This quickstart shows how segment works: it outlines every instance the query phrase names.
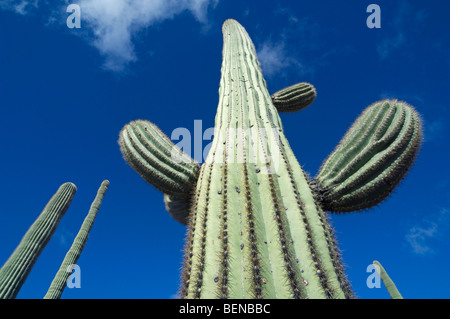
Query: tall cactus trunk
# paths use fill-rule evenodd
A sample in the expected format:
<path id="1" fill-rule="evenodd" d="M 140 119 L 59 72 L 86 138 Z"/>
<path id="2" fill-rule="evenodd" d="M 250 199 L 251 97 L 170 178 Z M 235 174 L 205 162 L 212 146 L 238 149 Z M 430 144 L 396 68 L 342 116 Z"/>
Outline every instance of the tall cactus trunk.
<path id="1" fill-rule="evenodd" d="M 294 155 L 284 134 L 279 116 L 266 86 L 252 41 L 243 27 L 234 20 L 227 20 L 223 27 L 224 43 L 218 107 L 215 123 L 216 130 L 210 153 L 201 168 L 199 178 L 193 194 L 181 287 L 181 298 L 350 298 L 353 294 L 344 273 L 332 228 L 316 200 L 305 174 Z"/>

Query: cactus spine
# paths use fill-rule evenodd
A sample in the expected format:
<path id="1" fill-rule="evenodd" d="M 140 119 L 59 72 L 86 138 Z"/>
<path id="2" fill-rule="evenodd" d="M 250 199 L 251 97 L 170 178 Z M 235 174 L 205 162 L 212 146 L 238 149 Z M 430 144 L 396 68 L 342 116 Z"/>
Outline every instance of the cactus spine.
<path id="1" fill-rule="evenodd" d="M 0 270 L 0 299 L 10 299 L 15 298 L 39 256 L 54 233 L 62 217 L 69 207 L 77 189 L 73 183 L 64 183 L 58 190 L 45 207 L 40 215 L 32 225 L 27 232 L 16 249 Z"/>
<path id="2" fill-rule="evenodd" d="M 169 156 L 159 157 L 160 163 L 138 146 L 127 125 L 122 132 L 129 132 L 130 142 L 126 136 L 119 140 L 124 157 L 144 179 L 165 193 L 166 206 L 174 218 L 179 213 L 185 214 L 189 205 L 188 226 L 180 292 L 182 298 L 352 298 L 354 295 L 346 278 L 334 233 L 324 209 L 335 208 L 335 211 L 364 208 L 363 200 L 373 205 L 384 199 L 406 173 L 419 149 L 421 136 L 421 123 L 415 111 L 404 103 L 380 101 L 360 116 L 336 150 L 325 163 L 317 178 L 310 181 L 295 157 L 284 134 L 278 112 L 299 110 L 309 105 L 315 97 L 315 88 L 302 82 L 269 96 L 252 41 L 246 31 L 237 21 L 229 19 L 223 25 L 224 42 L 218 108 L 215 120 L 215 134 L 209 154 L 199 171 L 195 170 L 178 191 L 181 197 L 169 197 L 166 189 L 161 186 L 171 185 L 170 179 L 159 177 L 163 175 L 177 176 L 186 171 L 184 166 L 177 166 Z M 158 142 L 150 138 L 146 138 L 144 145 Z"/>
<path id="3" fill-rule="evenodd" d="M 88 214 L 83 222 L 81 227 L 71 247 L 65 257 L 60 268 L 51 284 L 49 289 L 43 299 L 60 299 L 70 274 L 68 269 L 71 265 L 76 264 L 85 246 L 88 239 L 89 233 L 92 227 L 100 207 L 106 191 L 109 185 L 109 181 L 105 180 L 102 183 L 92 204 Z"/>

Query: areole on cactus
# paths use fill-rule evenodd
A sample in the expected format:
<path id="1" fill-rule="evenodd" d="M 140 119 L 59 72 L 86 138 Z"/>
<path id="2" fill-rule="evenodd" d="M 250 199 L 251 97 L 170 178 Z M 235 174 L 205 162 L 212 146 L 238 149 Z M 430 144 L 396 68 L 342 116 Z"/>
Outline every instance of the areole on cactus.
<path id="1" fill-rule="evenodd" d="M 378 102 L 367 108 L 355 122 L 333 153 L 325 161 L 317 177 L 310 181 L 299 164 L 284 134 L 279 112 L 291 112 L 300 110 L 310 105 L 316 96 L 315 88 L 307 83 L 300 83 L 270 95 L 267 89 L 252 41 L 246 31 L 237 21 L 230 19 L 223 24 L 224 43 L 218 107 L 215 123 L 215 134 L 208 157 L 199 169 L 197 163 L 175 148 L 155 125 L 145 121 L 131 122 L 121 131 L 119 142 L 124 158 L 142 177 L 164 193 L 166 207 L 174 218 L 188 225 L 180 293 L 182 298 L 353 298 L 354 294 L 346 277 L 334 233 L 325 210 L 343 212 L 369 208 L 385 199 L 407 172 L 419 150 L 421 139 L 421 121 L 416 111 L 406 103 L 386 100 Z"/>

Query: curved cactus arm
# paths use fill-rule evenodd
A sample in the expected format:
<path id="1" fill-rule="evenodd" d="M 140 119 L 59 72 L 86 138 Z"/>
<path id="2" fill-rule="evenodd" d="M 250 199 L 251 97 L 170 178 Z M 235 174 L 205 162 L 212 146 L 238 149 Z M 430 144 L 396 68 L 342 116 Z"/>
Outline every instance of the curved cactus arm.
<path id="1" fill-rule="evenodd" d="M 189 219 L 190 210 L 191 202 L 191 197 L 189 194 L 186 196 L 176 196 L 172 195 L 164 194 L 164 199 L 165 207 L 171 216 L 173 218 L 179 222 L 184 225 L 188 225 Z"/>
<path id="2" fill-rule="evenodd" d="M 77 189 L 75 185 L 71 183 L 64 183 L 58 190 L 45 207 L 39 216 L 29 229 L 13 253 L 0 270 L 0 299 L 12 299 L 16 297 L 26 279 L 39 256 L 53 235 L 62 217 L 69 207 Z"/>
<path id="3" fill-rule="evenodd" d="M 373 264 L 378 267 L 375 267 L 375 268 L 377 272 L 384 284 L 390 295 L 392 299 L 403 299 L 402 295 L 399 292 L 396 286 L 387 273 L 381 264 L 377 261 L 373 261 Z"/>
<path id="4" fill-rule="evenodd" d="M 178 196 L 184 196 L 189 193 L 194 186 L 196 182 L 199 170 L 199 164 L 193 159 L 177 148 L 169 138 L 153 123 L 143 120 L 137 120 L 125 125 L 120 134 L 119 142 L 120 148 L 124 158 L 131 167 L 145 180 L 162 192 L 166 194 Z"/>
<path id="5" fill-rule="evenodd" d="M 274 105 L 278 111 L 282 113 L 295 112 L 304 109 L 313 103 L 316 97 L 316 90 L 313 85 L 305 82 L 301 82 L 288 87 L 278 91 L 271 96 Z"/>
<path id="6" fill-rule="evenodd" d="M 60 268 L 51 284 L 49 289 L 43 299 L 60 299 L 70 274 L 68 269 L 71 265 L 76 264 L 85 246 L 88 239 L 89 233 L 92 227 L 104 197 L 106 191 L 109 185 L 109 180 L 103 181 L 91 206 L 88 214 L 83 222 L 81 227 L 71 247 L 65 257 Z"/>
<path id="7" fill-rule="evenodd" d="M 312 185 L 316 187 L 319 199 L 324 209 L 333 212 L 347 212 L 366 209 L 378 204 L 386 198 L 404 177 L 413 163 L 420 148 L 422 137 L 422 129 L 421 120 L 417 112 L 408 104 L 394 100 L 383 100 L 373 104 L 364 110 L 348 131 L 332 154 L 326 159 Z"/>

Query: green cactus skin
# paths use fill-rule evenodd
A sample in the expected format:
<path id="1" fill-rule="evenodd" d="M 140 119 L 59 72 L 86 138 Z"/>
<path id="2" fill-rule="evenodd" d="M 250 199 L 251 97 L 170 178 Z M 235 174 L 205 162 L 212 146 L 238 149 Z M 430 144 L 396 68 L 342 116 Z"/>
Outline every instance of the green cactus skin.
<path id="1" fill-rule="evenodd" d="M 13 253 L 0 270 L 0 299 L 14 299 L 25 281 L 36 261 L 54 233 L 62 217 L 69 207 L 77 189 L 75 185 L 71 183 L 64 183 L 58 190 L 45 207 L 39 216 L 29 229 Z"/>
<path id="2" fill-rule="evenodd" d="M 199 167 L 198 163 L 178 149 L 168 137 L 153 123 L 143 120 L 138 120 L 130 123 L 125 126 L 120 133 L 119 144 L 124 158 L 132 168 L 136 170 L 141 176 L 145 180 L 162 192 L 169 195 L 186 196 L 191 190 L 194 185 L 198 175 Z"/>
<path id="3" fill-rule="evenodd" d="M 298 162 L 284 134 L 278 111 L 267 89 L 253 44 L 245 29 L 236 20 L 228 19 L 223 25 L 224 42 L 218 108 L 215 120 L 215 132 L 210 151 L 198 174 L 198 179 L 192 183 L 184 259 L 179 296 L 188 298 L 354 298 L 354 294 L 346 277 L 334 233 L 322 206 L 332 189 L 326 189 L 328 180 L 320 178 L 310 181 Z M 363 150 L 356 152 L 337 149 L 346 158 L 338 164 L 347 172 L 342 181 L 331 177 L 331 181 L 346 184 L 345 178 L 358 180 L 356 185 L 368 193 L 372 192 L 371 181 L 358 179 L 353 169 L 365 161 L 373 164 L 374 168 L 366 167 L 363 176 L 369 176 L 377 183 L 375 190 L 384 195 L 382 187 L 397 181 L 415 156 L 421 127 L 413 110 L 402 103 L 393 102 L 393 109 L 383 102 L 381 112 L 386 115 L 381 122 L 373 121 L 372 117 L 379 118 L 375 113 L 369 116 L 376 107 L 369 108 L 358 121 L 361 128 L 369 128 L 365 135 L 369 141 L 373 136 L 375 140 L 367 150 L 374 158 L 368 159 Z M 351 148 L 353 140 L 345 137 L 342 147 Z M 174 201 L 176 209 L 184 210 L 186 203 Z M 133 163 L 134 158 L 129 157 L 131 167 L 142 167 L 145 163 Z M 347 190 L 333 201 L 344 201 L 344 196 L 352 190 Z M 388 174 L 377 175 L 374 170 L 385 172 L 379 168 L 385 168 Z M 182 200 L 189 194 L 185 188 Z"/>
<path id="4" fill-rule="evenodd" d="M 314 101 L 316 97 L 316 89 L 310 84 L 305 82 L 301 82 L 288 87 L 276 92 L 271 96 L 273 104 L 276 108 L 278 112 L 286 113 L 291 112 L 296 112 L 306 108 L 311 105 Z"/>
<path id="5" fill-rule="evenodd" d="M 165 207 L 171 216 L 173 218 L 184 225 L 188 224 L 190 209 L 191 204 L 190 193 L 186 196 L 179 197 L 171 195 L 164 194 L 164 199 Z"/>
<path id="6" fill-rule="evenodd" d="M 387 273 L 381 264 L 377 261 L 373 261 L 374 265 L 378 266 L 378 270 L 376 267 L 376 270 L 379 275 L 392 299 L 403 299 L 402 295 L 399 292 L 396 286 Z"/>
<path id="7" fill-rule="evenodd" d="M 324 163 L 316 179 L 319 188 L 318 192 L 322 198 L 322 207 L 326 210 L 334 212 L 347 212 L 369 208 L 378 204 L 386 198 L 404 177 L 414 161 L 421 145 L 422 135 L 421 120 L 416 111 L 410 106 L 403 102 L 384 100 L 375 103 L 368 107 L 353 124 L 333 153 L 328 158 Z"/>
<path id="8" fill-rule="evenodd" d="M 86 217 L 73 243 L 65 257 L 54 279 L 51 284 L 49 289 L 43 299 L 60 299 L 65 287 L 70 274 L 67 270 L 70 265 L 76 264 L 87 242 L 89 234 L 103 200 L 105 194 L 109 185 L 109 180 L 104 180 L 101 185 Z"/>

